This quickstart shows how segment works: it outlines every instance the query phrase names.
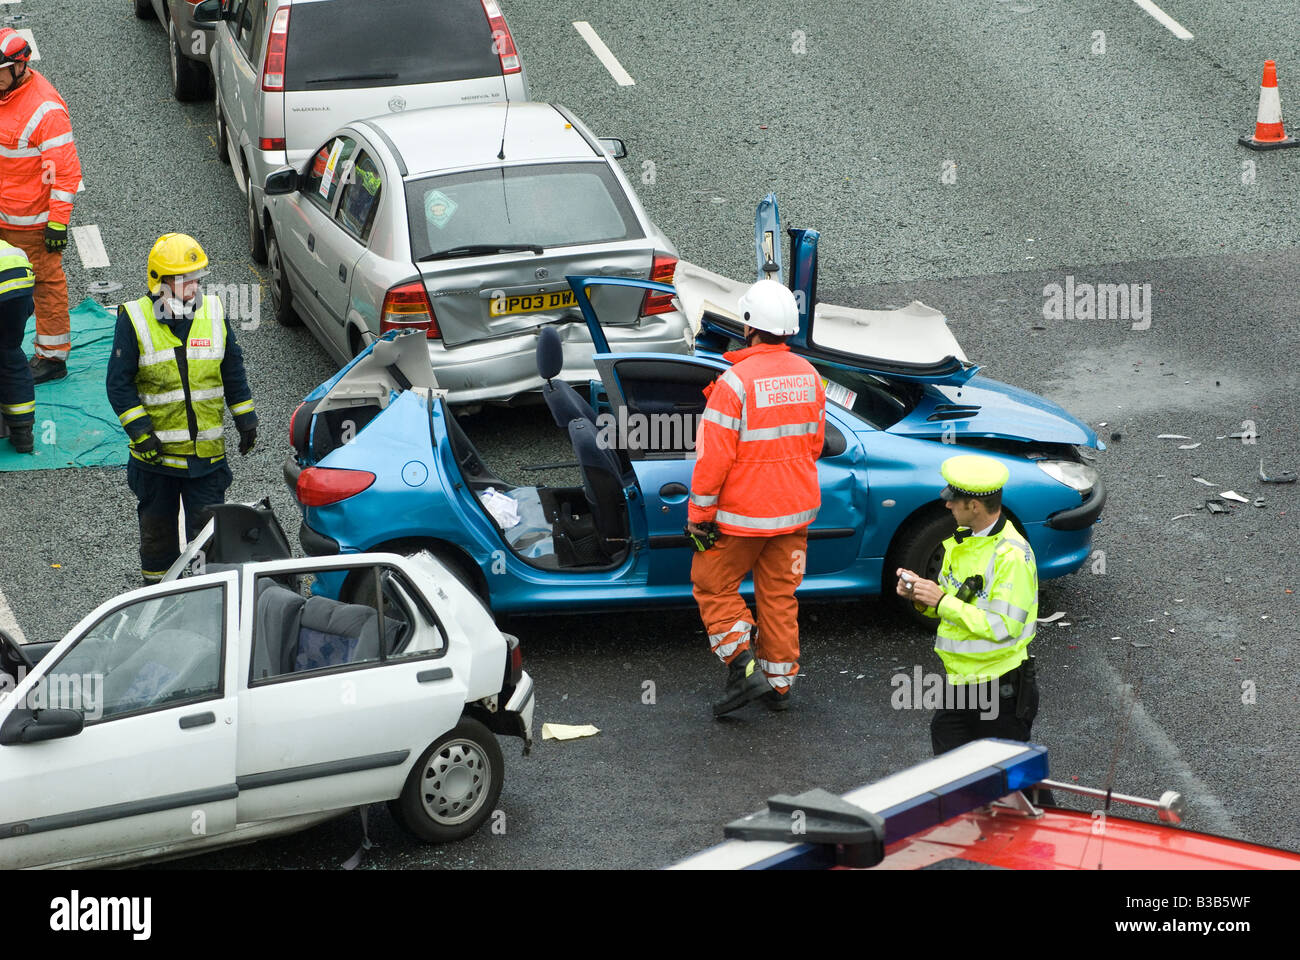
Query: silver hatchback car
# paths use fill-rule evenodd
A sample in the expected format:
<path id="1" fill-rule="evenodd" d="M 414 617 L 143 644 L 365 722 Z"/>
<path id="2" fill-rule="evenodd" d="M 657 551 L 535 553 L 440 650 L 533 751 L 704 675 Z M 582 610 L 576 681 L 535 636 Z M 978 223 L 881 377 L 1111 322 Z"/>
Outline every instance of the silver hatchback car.
<path id="1" fill-rule="evenodd" d="M 302 169 L 277 170 L 265 182 L 268 207 L 267 235 L 274 313 L 286 326 L 305 321 L 337 361 L 346 362 L 385 331 L 415 327 L 426 331 L 430 358 L 439 384 L 457 406 L 509 401 L 542 387 L 534 356 L 540 328 L 555 324 L 564 345 L 564 377 L 580 384 L 596 377 L 591 339 L 565 277 L 574 273 L 672 281 L 677 265 L 677 249 L 648 218 L 614 158 L 625 154 L 621 140 L 600 141 L 564 107 L 541 103 L 506 103 L 434 108 L 374 118 L 345 126 L 322 143 Z M 592 291 L 612 349 L 689 353 L 694 342 L 691 326 L 669 296 L 607 285 Z"/>

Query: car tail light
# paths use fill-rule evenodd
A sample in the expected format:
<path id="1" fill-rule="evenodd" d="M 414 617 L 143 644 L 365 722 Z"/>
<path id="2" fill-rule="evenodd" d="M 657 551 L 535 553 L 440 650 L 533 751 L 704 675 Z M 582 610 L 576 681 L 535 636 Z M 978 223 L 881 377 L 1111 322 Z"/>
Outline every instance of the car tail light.
<path id="1" fill-rule="evenodd" d="M 286 150 L 286 138 L 275 138 L 261 137 L 259 140 L 259 149 L 264 151 L 277 150 Z"/>
<path id="2" fill-rule="evenodd" d="M 283 92 L 290 7 L 282 7 L 276 12 L 271 25 L 263 69 L 261 90 L 269 92 Z"/>
<path id="3" fill-rule="evenodd" d="M 510 634 L 502 633 L 508 647 L 503 688 L 511 688 L 517 686 L 521 680 L 523 671 L 522 660 L 522 647 L 518 638 Z"/>
<path id="4" fill-rule="evenodd" d="M 416 281 L 391 288 L 387 293 L 381 310 L 380 327 L 381 335 L 391 330 L 419 329 L 426 330 L 427 339 L 438 339 L 441 335 L 436 316 L 429 301 L 423 281 Z"/>
<path id="5" fill-rule="evenodd" d="M 310 507 L 324 506 L 336 503 L 360 493 L 372 485 L 376 478 L 375 474 L 367 471 L 333 468 L 309 467 L 302 470 L 297 482 L 296 497 L 302 505 Z"/>
<path id="6" fill-rule="evenodd" d="M 656 282 L 672 284 L 678 260 L 672 256 L 656 254 L 653 263 L 649 279 Z M 641 310 L 643 316 L 659 314 L 671 311 L 673 294 L 646 291 Z"/>
<path id="7" fill-rule="evenodd" d="M 521 64 L 508 27 L 496 0 L 482 0 L 483 9 L 487 17 L 493 40 L 494 50 L 498 53 L 503 75 L 521 73 Z"/>
<path id="8" fill-rule="evenodd" d="M 296 447 L 295 421 L 298 414 L 306 404 L 300 403 L 295 409 L 291 415 L 289 425 L 290 443 L 292 447 Z"/>

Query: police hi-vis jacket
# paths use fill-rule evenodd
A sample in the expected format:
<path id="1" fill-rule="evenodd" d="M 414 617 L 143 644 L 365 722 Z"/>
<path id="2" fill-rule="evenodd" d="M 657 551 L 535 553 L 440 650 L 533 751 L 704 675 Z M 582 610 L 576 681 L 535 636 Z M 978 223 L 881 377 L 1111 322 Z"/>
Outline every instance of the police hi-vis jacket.
<path id="1" fill-rule="evenodd" d="M 945 556 L 938 582 L 945 594 L 936 611 L 926 610 L 926 615 L 940 618 L 935 649 L 945 665 L 950 683 L 961 684 L 990 680 L 1017 668 L 1027 657 L 1027 646 L 1035 635 L 1038 607 L 1036 566 L 1031 546 L 1004 513 L 987 536 L 975 536 L 963 529 L 944 542 Z M 984 587 L 969 603 L 958 600 L 955 595 L 966 579 L 976 574 L 983 578 Z"/>
<path id="2" fill-rule="evenodd" d="M 826 403 L 823 381 L 809 362 L 790 351 L 785 344 L 760 344 L 723 355 L 734 365 L 705 390 L 708 401 L 698 432 L 688 518 L 691 523 L 716 522 L 721 533 L 742 536 L 772 536 L 802 529 L 814 520 L 821 503 L 816 461 L 823 447 Z"/>

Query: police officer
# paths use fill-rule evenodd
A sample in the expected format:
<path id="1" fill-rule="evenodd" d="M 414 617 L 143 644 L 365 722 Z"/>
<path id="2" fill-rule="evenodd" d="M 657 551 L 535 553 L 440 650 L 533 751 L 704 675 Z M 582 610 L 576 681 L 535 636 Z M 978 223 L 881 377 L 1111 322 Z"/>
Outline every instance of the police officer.
<path id="1" fill-rule="evenodd" d="M 223 434 L 223 406 L 229 406 L 240 436 L 239 451 L 244 456 L 255 446 L 257 420 L 239 345 L 217 297 L 200 294 L 199 281 L 207 273 L 208 259 L 200 245 L 189 235 L 169 232 L 158 239 L 148 257 L 148 296 L 120 305 L 106 383 L 109 399 L 131 441 L 126 480 L 138 500 L 141 566 L 145 583 L 157 582 L 179 556 L 178 521 L 180 502 L 184 502 L 187 538 L 194 539 L 206 521 L 205 507 L 222 502 L 233 477 L 226 461 Z"/>
<path id="2" fill-rule="evenodd" d="M 799 659 L 796 589 L 802 580 L 807 546 L 807 529 L 821 506 L 816 462 L 824 440 L 825 396 L 823 382 L 809 362 L 791 352 L 785 340 L 798 330 L 798 306 L 791 291 L 771 278 L 754 283 L 739 300 L 747 347 L 724 355 L 733 365 L 705 390 L 708 400 L 698 433 L 686 530 L 698 543 L 692 569 L 694 592 L 713 652 L 729 667 L 723 699 L 712 707 L 716 717 L 762 697 L 772 710 L 786 710 Z M 742 581 L 752 570 L 758 622 L 738 592 Z M 758 660 L 750 651 L 753 638 Z"/>
<path id="3" fill-rule="evenodd" d="M 32 453 L 34 448 L 33 431 L 35 405 L 33 377 L 22 347 L 25 326 L 32 312 L 35 281 L 32 264 L 22 249 L 0 240 L 0 411 L 8 431 L 10 444 L 17 453 Z"/>
<path id="4" fill-rule="evenodd" d="M 940 467 L 947 485 L 940 495 L 959 526 L 954 536 L 944 541 L 945 554 L 938 582 L 922 579 L 915 572 L 899 567 L 896 593 L 913 601 L 919 611 L 939 619 L 936 650 L 947 672 L 949 697 L 931 721 L 933 752 L 938 755 L 984 736 L 1028 741 L 1039 698 L 1032 658 L 1026 650 L 1035 633 L 1038 606 L 1035 558 L 1027 540 L 1001 510 L 1001 493 L 1010 473 L 1004 465 L 990 457 L 968 454 L 947 458 Z"/>

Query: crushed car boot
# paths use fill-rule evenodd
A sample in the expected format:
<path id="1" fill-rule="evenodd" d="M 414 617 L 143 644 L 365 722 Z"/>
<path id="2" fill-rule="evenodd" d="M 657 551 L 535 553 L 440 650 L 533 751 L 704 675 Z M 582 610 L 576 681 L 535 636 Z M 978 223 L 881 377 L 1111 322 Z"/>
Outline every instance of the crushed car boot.
<path id="1" fill-rule="evenodd" d="M 32 358 L 29 364 L 34 385 L 61 379 L 67 376 L 67 367 L 64 361 L 37 356 Z"/>
<path id="2" fill-rule="evenodd" d="M 766 678 L 749 651 L 745 650 L 738 654 L 728 666 L 728 675 L 723 699 L 713 705 L 713 716 L 718 717 L 730 712 L 764 695 L 770 688 Z"/>
<path id="3" fill-rule="evenodd" d="M 33 426 L 29 423 L 22 424 L 9 424 L 9 441 L 15 451 L 19 453 L 32 453 L 34 449 Z"/>

